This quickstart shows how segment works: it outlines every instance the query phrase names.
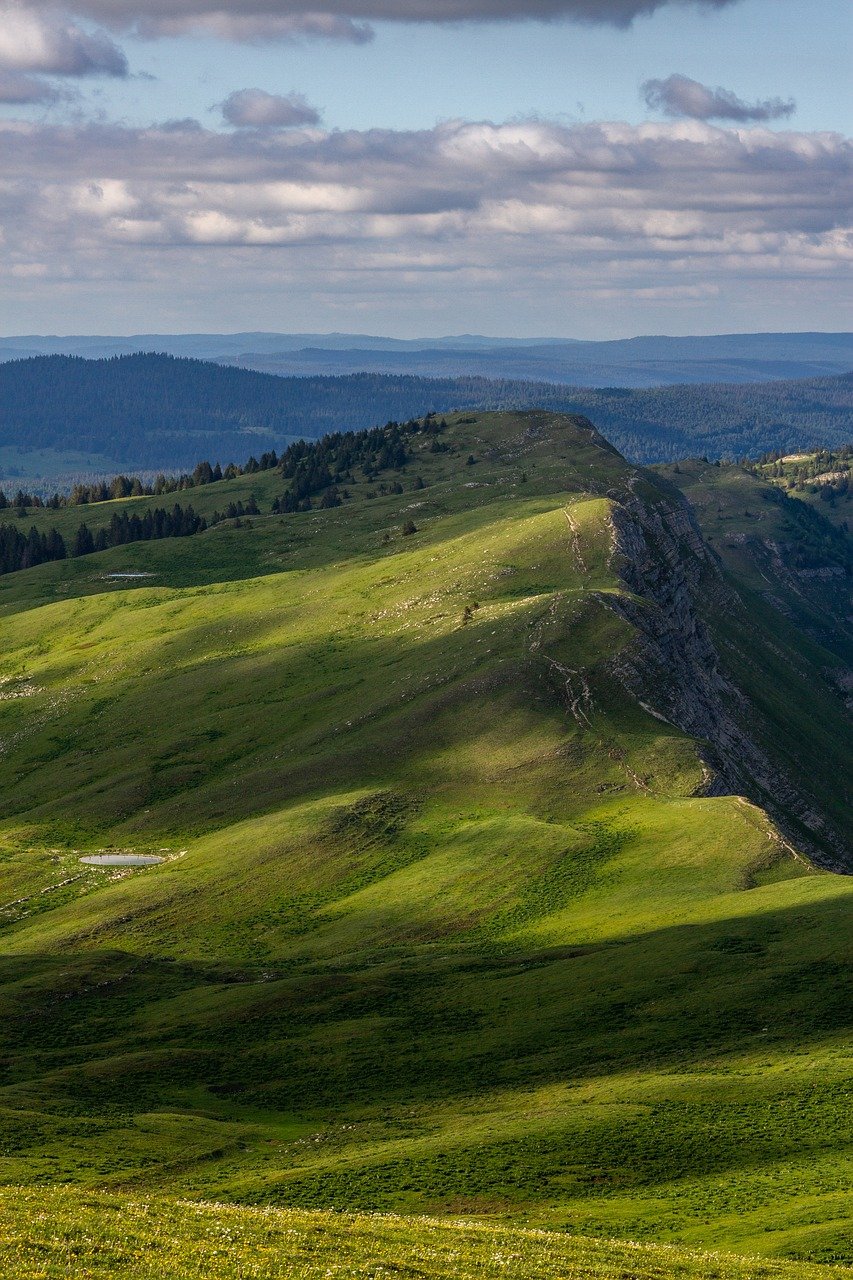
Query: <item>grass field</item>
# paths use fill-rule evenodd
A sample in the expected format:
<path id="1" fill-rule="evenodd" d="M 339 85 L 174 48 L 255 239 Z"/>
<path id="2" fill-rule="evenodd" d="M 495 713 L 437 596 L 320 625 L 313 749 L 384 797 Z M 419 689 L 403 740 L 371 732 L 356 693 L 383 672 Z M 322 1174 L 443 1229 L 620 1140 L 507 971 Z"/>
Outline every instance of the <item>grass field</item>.
<path id="1" fill-rule="evenodd" d="M 533 413 L 452 420 L 447 453 L 420 451 L 392 495 L 359 480 L 349 505 L 54 563 L 0 579 L 0 1059 L 0 1176 L 14 1221 L 69 1222 L 90 1211 L 110 1250 L 123 1248 L 111 1204 L 151 1202 L 176 1276 L 194 1231 L 205 1233 L 218 1211 L 167 1204 L 163 1197 L 282 1208 L 283 1215 L 221 1210 L 236 1232 L 309 1233 L 309 1209 L 480 1219 L 461 1243 L 450 1226 L 359 1219 L 369 1271 L 330 1274 L 386 1274 L 371 1231 L 394 1239 L 402 1275 L 469 1274 L 425 1269 L 424 1250 L 470 1250 L 472 1275 L 514 1238 L 523 1262 L 503 1275 L 758 1275 L 812 1274 L 726 1260 L 710 1265 L 675 1253 L 576 1242 L 574 1234 L 851 1264 L 850 877 L 826 874 L 785 842 L 762 808 L 744 796 L 709 794 L 702 742 L 652 713 L 659 690 L 628 696 L 618 672 L 639 643 L 635 627 L 609 605 L 629 594 L 613 541 L 614 509 L 638 503 L 661 522 L 678 506 L 670 482 L 630 467 L 583 426 Z M 846 642 L 818 579 L 805 579 L 785 615 L 766 597 L 760 559 L 747 542 L 718 543 L 717 520 L 744 521 L 739 479 L 695 472 L 699 512 L 725 560 L 721 579 L 685 531 L 676 546 L 756 737 L 835 830 L 844 826 L 850 729 L 832 685 Z M 85 867 L 79 856 L 106 848 L 161 854 L 161 865 L 137 870 Z M 249 482 L 274 488 L 282 479 L 269 472 L 192 492 L 218 505 Z M 229 1254 L 215 1275 L 314 1275 L 324 1271 L 236 1270 Z M 676 571 L 650 536 L 646 551 L 663 576 Z M 105 574 L 152 573 L 131 589 Z M 559 1233 L 512 1237 L 508 1223 Z M 344 1228 L 320 1217 L 326 1242 Z"/>
<path id="2" fill-rule="evenodd" d="M 841 1280 L 845 1268 L 792 1264 L 645 1244 L 610 1241 L 494 1226 L 468 1221 L 243 1208 L 220 1204 L 125 1199 L 119 1196 L 82 1194 L 63 1188 L 46 1192 L 13 1188 L 0 1196 L 0 1265 L 19 1280 L 99 1280 L 326 1280 L 536 1280 L 811 1280 Z M 42 1223 L 42 1237 L 33 1238 L 32 1222 Z"/>

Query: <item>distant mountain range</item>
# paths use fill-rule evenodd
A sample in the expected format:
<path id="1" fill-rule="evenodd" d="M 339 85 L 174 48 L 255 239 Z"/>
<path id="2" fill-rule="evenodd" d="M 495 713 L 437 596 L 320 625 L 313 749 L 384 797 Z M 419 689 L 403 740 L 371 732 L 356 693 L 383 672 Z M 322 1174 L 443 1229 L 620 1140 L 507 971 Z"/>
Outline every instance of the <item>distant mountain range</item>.
<path id="1" fill-rule="evenodd" d="M 619 386 L 642 387 L 713 382 L 745 383 L 841 374 L 853 369 L 853 333 L 766 333 L 679 337 L 647 336 L 609 341 L 579 341 L 562 338 L 520 339 L 466 335 L 406 340 L 359 334 L 287 334 L 249 332 L 232 334 L 143 334 L 128 336 L 27 336 L 0 338 L 0 362 L 38 355 L 77 355 L 93 359 L 148 351 L 221 362 L 283 376 L 330 376 L 361 372 L 409 374 L 425 377 L 479 377 L 541 381 L 588 387 Z"/>
<path id="2" fill-rule="evenodd" d="M 561 338 L 505 338 L 480 335 L 463 335 L 418 339 L 402 339 L 354 333 L 283 333 L 259 331 L 249 331 L 230 334 L 200 333 L 177 334 L 147 333 L 125 336 L 97 335 L 37 335 L 0 337 L 0 360 L 43 354 L 67 354 L 95 358 L 154 351 L 175 355 L 212 360 L 238 357 L 247 352 L 266 355 L 315 349 L 334 351 L 364 350 L 419 351 L 431 349 L 462 350 L 485 350 L 524 347 L 573 345 L 573 340 Z"/>

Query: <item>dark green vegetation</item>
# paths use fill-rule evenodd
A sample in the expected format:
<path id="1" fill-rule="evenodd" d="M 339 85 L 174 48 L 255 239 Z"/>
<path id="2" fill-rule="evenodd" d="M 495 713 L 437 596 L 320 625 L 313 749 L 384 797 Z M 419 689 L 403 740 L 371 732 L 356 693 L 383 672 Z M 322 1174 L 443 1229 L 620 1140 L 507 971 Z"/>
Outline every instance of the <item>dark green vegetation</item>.
<path id="1" fill-rule="evenodd" d="M 209 522 L 196 515 L 191 505 L 185 508 L 176 503 L 169 509 L 160 507 L 150 508 L 142 514 L 112 511 L 109 525 L 100 527 L 95 535 L 84 521 L 79 526 L 69 549 L 55 526 L 41 533 L 33 524 L 27 536 L 12 524 L 0 524 L 0 574 L 19 571 L 46 562 L 66 559 L 68 555 L 83 556 L 129 543 L 164 538 L 187 537 L 206 530 Z M 224 512 L 214 512 L 209 524 L 219 524 L 223 519 L 238 518 L 247 513 L 242 504 L 230 503 Z M 248 514 L 258 514 L 256 505 L 251 502 Z"/>
<path id="2" fill-rule="evenodd" d="M 224 464 L 284 446 L 291 439 L 318 437 L 342 427 L 357 431 L 391 419 L 402 421 L 431 410 L 440 413 L 462 408 L 515 409 L 534 406 L 589 415 L 624 454 L 645 464 L 692 455 L 754 457 L 777 445 L 786 450 L 839 445 L 849 438 L 853 390 L 850 376 L 745 385 L 666 386 L 633 391 L 618 387 L 590 390 L 545 383 L 463 377 L 439 379 L 367 372 L 343 377 L 288 378 L 161 355 L 132 355 L 102 361 L 54 355 L 0 364 L 0 442 L 2 449 L 0 484 L 10 499 L 18 488 L 28 486 L 49 497 L 61 475 L 70 489 L 70 448 L 89 464 L 76 474 L 138 470 L 150 472 L 190 469 L 203 457 Z"/>
<path id="3" fill-rule="evenodd" d="M 57 530 L 53 529 L 46 533 L 38 531 L 35 527 L 31 527 L 28 534 L 9 524 L 0 524 L 0 574 L 13 572 L 52 560 L 66 559 L 67 551 L 64 540 Z"/>
<path id="4" fill-rule="evenodd" d="M 581 391 L 566 407 L 591 417 L 605 436 L 627 456 L 644 463 L 675 460 L 688 456 L 703 455 L 715 459 L 755 457 L 770 448 L 797 449 L 819 445 L 834 446 L 849 441 L 853 416 L 853 375 L 744 385 L 719 383 L 696 386 L 664 386 L 628 391 L 619 388 Z"/>
<path id="5" fill-rule="evenodd" d="M 778 451 L 750 468 L 757 477 L 771 482 L 785 493 L 791 494 L 807 504 L 816 506 L 827 519 L 847 530 L 853 515 L 853 448 L 848 445 L 834 450 L 824 449 L 785 455 L 783 451 Z"/>
<path id="6" fill-rule="evenodd" d="M 5 576 L 0 583 L 0 965 L 3 973 L 0 1177 L 8 1184 L 68 1182 L 139 1200 L 178 1196 L 265 1206 L 478 1216 L 578 1233 L 829 1262 L 850 1262 L 849 939 L 853 894 L 847 833 L 851 739 L 843 692 L 850 659 L 836 531 L 815 515 L 806 532 L 825 538 L 825 561 L 805 568 L 798 559 L 803 533 L 769 483 L 739 468 L 696 463 L 653 473 L 629 465 L 584 422 L 538 413 L 451 417 L 446 431 L 420 431 L 377 473 L 355 464 L 343 505 L 216 526 L 191 538 L 142 542 Z M 287 481 L 271 469 L 195 489 L 199 514 L 252 497 L 267 512 Z M 84 868 L 80 854 L 109 849 L 162 854 L 163 864 L 139 870 Z M 413 1274 L 448 1275 L 417 1262 L 426 1227 L 406 1224 L 397 1258 Z M 92 523 L 158 503 L 143 496 L 90 507 Z M 596 1275 L 579 1242 L 566 1241 L 566 1275 Z M 648 1274 L 714 1274 L 674 1253 Z M 601 1274 L 647 1274 L 617 1251 L 601 1257 Z M 35 512 L 42 530 L 80 519 L 77 509 Z M 766 1273 L 722 1260 L 719 1276 Z M 152 1209 L 165 1232 L 182 1209 Z M 675 485 L 695 502 L 705 540 Z"/>

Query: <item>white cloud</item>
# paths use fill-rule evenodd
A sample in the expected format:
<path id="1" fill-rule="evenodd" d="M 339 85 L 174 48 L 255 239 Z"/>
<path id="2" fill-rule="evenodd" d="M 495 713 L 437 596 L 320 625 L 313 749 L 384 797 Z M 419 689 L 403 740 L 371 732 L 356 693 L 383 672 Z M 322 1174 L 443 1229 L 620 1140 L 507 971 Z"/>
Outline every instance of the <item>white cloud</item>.
<path id="1" fill-rule="evenodd" d="M 54 12 L 41 13 L 30 10 L 17 3 L 0 3 L 0 71 L 23 73 L 33 72 L 61 76 L 83 76 L 100 74 L 119 77 L 128 75 L 127 60 L 122 50 L 102 31 L 88 32 Z"/>
<path id="2" fill-rule="evenodd" d="M 679 300 L 686 305 L 731 290 L 762 297 L 780 296 L 797 281 L 832 292 L 853 262 L 850 207 L 853 147 L 842 135 L 776 132 L 762 128 L 721 129 L 696 122 L 559 126 L 545 121 L 502 125 L 456 121 L 418 132 L 384 130 L 324 132 L 315 127 L 214 132 L 187 121 L 149 130 L 99 125 L 59 127 L 0 121 L 0 227 L 5 238 L 0 275 L 44 272 L 45 279 L 118 290 L 134 279 L 146 290 L 160 279 L 165 297 L 218 290 L 224 308 L 236 289 L 284 290 L 291 299 L 347 298 L 351 306 L 405 304 L 418 313 L 444 299 L 556 310 L 568 299 Z"/>
<path id="3" fill-rule="evenodd" d="M 232 126 L 250 128 L 285 128 L 320 124 L 320 113 L 300 94 L 275 95 L 257 88 L 234 91 L 221 105 L 223 117 Z"/>

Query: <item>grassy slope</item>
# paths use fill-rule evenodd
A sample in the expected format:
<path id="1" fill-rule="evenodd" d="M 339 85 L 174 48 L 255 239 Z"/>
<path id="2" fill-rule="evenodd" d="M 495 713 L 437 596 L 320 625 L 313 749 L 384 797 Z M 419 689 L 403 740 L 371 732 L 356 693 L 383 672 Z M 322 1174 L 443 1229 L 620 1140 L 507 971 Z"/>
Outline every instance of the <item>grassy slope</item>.
<path id="1" fill-rule="evenodd" d="M 645 1244 L 627 1243 L 492 1226 L 477 1222 L 245 1208 L 220 1204 L 129 1200 L 118 1196 L 79 1194 L 64 1188 L 48 1191 L 14 1189 L 0 1197 L 0 1263 L 19 1280 L 64 1280 L 69 1275 L 116 1280 L 354 1280 L 475 1280 L 660 1280 L 828 1280 L 842 1280 L 844 1268 L 769 1261 Z M 36 1239 L 31 1228 L 38 1219 L 43 1233 Z"/>
<path id="2" fill-rule="evenodd" d="M 170 542 L 141 544 L 0 579 L 2 792 L 3 1143 L 0 1174 L 8 1183 L 66 1181 L 283 1205 L 493 1215 L 564 1229 L 849 1262 L 849 1072 L 845 959 L 853 886 L 785 854 L 760 811 L 735 797 L 699 798 L 702 771 L 693 742 L 645 713 L 615 686 L 604 660 L 630 641 L 630 629 L 603 606 L 599 594 L 621 590 L 610 555 L 609 502 L 638 477 L 587 434 L 543 417 L 481 416 L 452 425 L 453 455 L 419 455 L 426 490 L 367 501 L 359 484 L 353 505 Z M 139 872 L 83 871 L 79 850 L 114 846 L 170 852 L 164 865 Z M 569 716 L 550 659 L 584 674 L 594 699 L 586 721 Z M 748 681 L 766 637 L 761 619 L 735 654 Z M 101 575 L 131 569 L 156 573 L 156 584 L 122 590 Z M 806 684 L 833 655 L 817 644 L 798 660 Z M 787 657 L 777 678 L 801 697 Z M 773 626 L 771 641 L 784 656 L 791 644 Z M 224 503 L 225 484 L 195 493 Z M 411 514 L 420 531 L 404 539 L 401 524 Z"/>

